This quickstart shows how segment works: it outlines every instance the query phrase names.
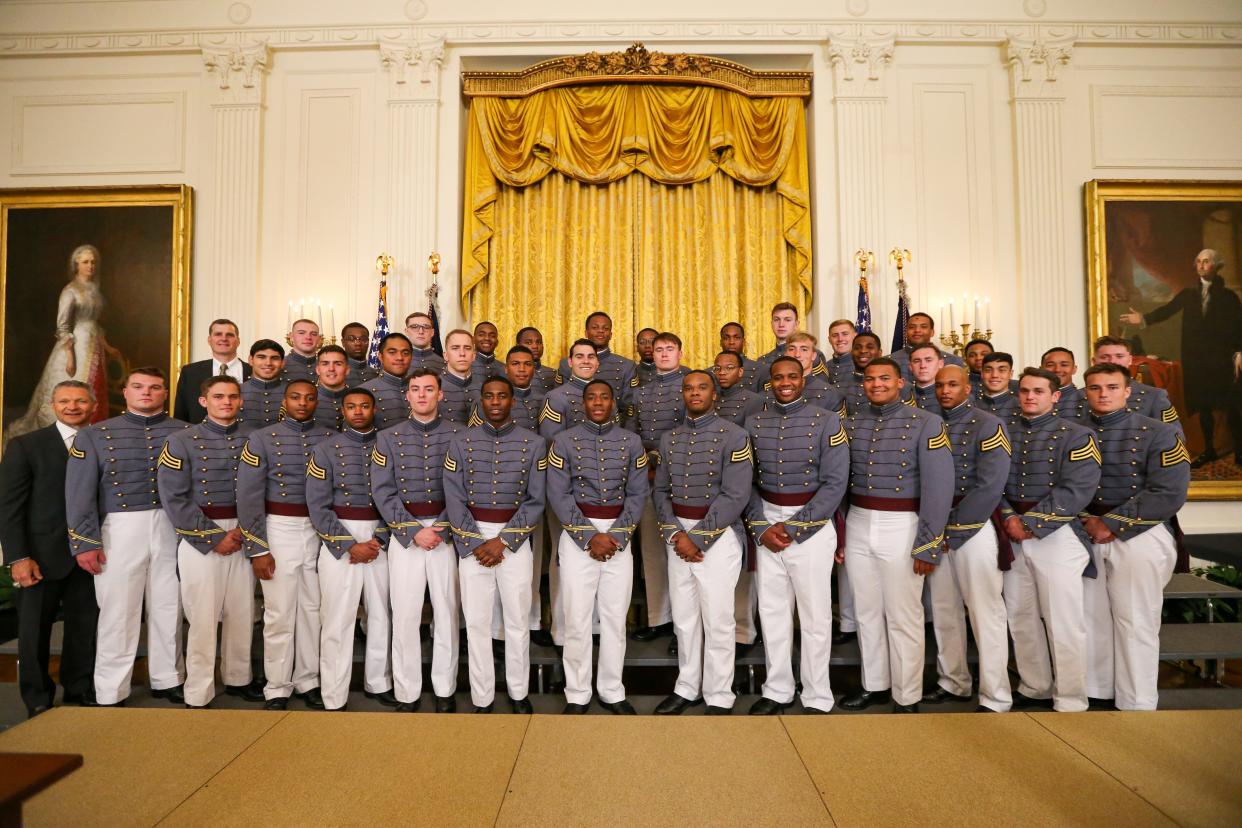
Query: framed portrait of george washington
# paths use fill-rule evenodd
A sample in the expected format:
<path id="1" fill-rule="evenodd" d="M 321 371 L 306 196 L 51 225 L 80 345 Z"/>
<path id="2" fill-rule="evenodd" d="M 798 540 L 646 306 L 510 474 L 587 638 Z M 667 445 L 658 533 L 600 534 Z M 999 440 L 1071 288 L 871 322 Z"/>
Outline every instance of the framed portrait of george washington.
<path id="1" fill-rule="evenodd" d="M 1127 340 L 1132 350 L 1131 374 L 1139 381 L 1165 389 L 1184 429 L 1192 469 L 1191 500 L 1242 500 L 1242 182 L 1092 180 L 1085 187 L 1090 335 L 1093 340 L 1106 335 Z"/>
<path id="2" fill-rule="evenodd" d="M 122 380 L 130 368 L 156 365 L 168 372 L 170 400 L 178 368 L 188 355 L 188 336 L 192 233 L 192 190 L 184 185 L 0 190 L 0 437 L 6 445 L 10 438 L 52 424 L 51 391 L 58 382 L 71 379 L 88 383 L 98 402 L 92 421 L 100 421 L 123 411 Z"/>

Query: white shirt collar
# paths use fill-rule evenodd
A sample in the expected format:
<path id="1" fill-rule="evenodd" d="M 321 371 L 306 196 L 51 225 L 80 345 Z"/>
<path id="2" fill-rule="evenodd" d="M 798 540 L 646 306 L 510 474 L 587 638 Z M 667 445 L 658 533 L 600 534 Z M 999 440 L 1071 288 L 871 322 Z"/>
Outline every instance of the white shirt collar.
<path id="1" fill-rule="evenodd" d="M 240 365 L 240 356 L 236 356 L 230 361 L 226 363 L 223 363 L 213 356 L 212 361 L 213 367 L 217 372 L 222 364 L 227 368 L 231 369 Z"/>
<path id="2" fill-rule="evenodd" d="M 55 425 L 61 437 L 62 441 L 67 443 L 78 433 L 78 429 L 66 425 L 58 420 L 56 420 Z"/>

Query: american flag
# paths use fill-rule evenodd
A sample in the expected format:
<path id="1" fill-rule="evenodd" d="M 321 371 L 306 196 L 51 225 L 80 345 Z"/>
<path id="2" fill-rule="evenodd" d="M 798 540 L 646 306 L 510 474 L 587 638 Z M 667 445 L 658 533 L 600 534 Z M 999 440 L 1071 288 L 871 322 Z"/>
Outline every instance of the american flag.
<path id="1" fill-rule="evenodd" d="M 374 330 L 367 358 L 368 367 L 379 369 L 380 365 L 379 355 L 380 351 L 380 344 L 385 336 L 389 334 L 387 308 L 387 289 L 386 280 L 380 280 L 378 307 Z"/>
<path id="2" fill-rule="evenodd" d="M 856 332 L 871 332 L 871 314 L 868 283 L 865 275 L 859 277 L 859 282 L 857 304 L 857 313 Z"/>
<path id="3" fill-rule="evenodd" d="M 899 296 L 897 313 L 893 335 L 891 352 L 896 352 L 904 348 L 907 344 L 906 335 L 906 329 L 909 317 L 909 302 L 906 292 L 904 280 L 899 280 Z"/>

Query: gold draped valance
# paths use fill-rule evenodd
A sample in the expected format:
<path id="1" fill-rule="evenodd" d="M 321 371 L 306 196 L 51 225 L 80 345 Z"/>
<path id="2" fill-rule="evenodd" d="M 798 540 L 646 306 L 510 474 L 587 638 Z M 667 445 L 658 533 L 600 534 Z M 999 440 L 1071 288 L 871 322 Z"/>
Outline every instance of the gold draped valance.
<path id="1" fill-rule="evenodd" d="M 586 184 L 609 184 L 636 172 L 664 185 L 683 185 L 702 182 L 718 172 L 752 188 L 773 188 L 781 200 L 780 229 L 790 254 L 793 274 L 809 298 L 812 280 L 809 181 L 803 100 L 795 97 L 752 97 L 716 87 L 663 84 L 619 84 L 552 88 L 520 98 L 472 97 L 467 138 L 463 245 L 462 300 L 490 274 L 489 244 L 496 230 L 496 203 L 501 185 L 522 189 L 538 182 L 553 171 Z"/>

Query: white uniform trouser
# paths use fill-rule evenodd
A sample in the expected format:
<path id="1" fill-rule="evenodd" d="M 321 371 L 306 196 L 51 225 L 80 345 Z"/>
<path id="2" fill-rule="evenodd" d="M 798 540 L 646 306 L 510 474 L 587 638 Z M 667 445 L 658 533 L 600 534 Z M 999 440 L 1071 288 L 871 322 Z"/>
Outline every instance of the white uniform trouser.
<path id="1" fill-rule="evenodd" d="M 857 632 L 857 625 L 853 589 L 850 581 L 848 561 L 835 567 L 838 587 L 838 602 L 839 628 L 841 632 Z"/>
<path id="2" fill-rule="evenodd" d="M 144 598 L 147 617 L 147 657 L 151 688 L 161 690 L 182 685 L 185 675 L 182 657 L 182 614 L 180 588 L 177 575 L 177 539 L 173 528 L 162 508 L 139 512 L 106 514 L 101 527 L 102 546 L 107 561 L 93 580 L 99 609 L 94 679 L 96 698 L 100 704 L 116 704 L 130 695 L 134 663 L 140 638 Z"/>
<path id="3" fill-rule="evenodd" d="M 1108 592 L 1107 575 L 1101 553 L 1102 546 L 1094 544 L 1090 554 L 1094 560 L 1097 578 L 1083 578 L 1084 620 L 1086 632 L 1084 657 L 1085 667 L 1085 686 L 1087 698 L 1114 699 L 1114 667 L 1113 622 Z"/>
<path id="4" fill-rule="evenodd" d="M 495 670 L 491 634 L 494 605 L 499 592 L 505 635 L 505 676 L 508 695 L 513 701 L 527 698 L 529 682 L 529 639 L 528 616 L 530 601 L 532 554 L 528 537 L 516 550 L 504 552 L 502 563 L 490 568 L 482 566 L 474 555 L 459 558 L 458 566 L 462 607 L 466 621 L 471 698 L 475 706 L 484 707 L 493 703 L 495 695 Z M 487 540 L 497 537 L 504 523 L 478 522 L 479 533 Z"/>
<path id="5" fill-rule="evenodd" d="M 1115 672 L 1115 703 L 1120 710 L 1155 710 L 1158 702 L 1159 635 L 1164 588 L 1170 580 L 1176 561 L 1176 549 L 1174 539 L 1165 525 L 1160 525 L 1128 540 L 1118 540 L 1096 547 L 1101 551 L 1107 579 L 1107 592 L 1112 611 Z"/>
<path id="6" fill-rule="evenodd" d="M 542 627 L 542 613 L 540 588 L 543 569 L 543 561 L 544 545 L 548 535 L 547 525 L 544 519 L 540 519 L 530 537 L 532 556 L 531 602 L 529 621 L 529 631 L 539 631 Z M 501 606 L 498 595 L 494 606 L 492 635 L 495 640 L 504 640 Z M 560 629 L 563 622 L 563 610 L 553 612 L 552 626 L 555 643 L 563 645 L 563 634 Z M 555 561 L 556 551 L 554 547 L 550 556 Z M 550 579 L 553 572 L 549 569 Z M 555 635 L 561 635 L 558 640 Z"/>
<path id="7" fill-rule="evenodd" d="M 351 564 L 347 549 L 338 560 L 325 546 L 321 545 L 318 562 L 321 603 L 320 686 L 325 708 L 330 710 L 341 709 L 347 704 L 353 665 L 354 631 L 360 600 L 366 604 L 366 633 L 364 657 L 364 688 L 371 693 L 384 693 L 392 688 L 390 649 L 389 578 L 387 554 L 382 546 L 376 559 L 367 564 Z M 378 522 L 374 520 L 352 520 L 340 519 L 340 523 L 356 542 L 366 542 L 374 537 Z"/>
<path id="8" fill-rule="evenodd" d="M 597 684 L 600 699 L 609 704 L 625 699 L 622 675 L 626 646 L 626 617 L 631 597 L 633 576 L 632 544 L 628 544 L 606 562 L 597 561 L 575 543 L 568 533 L 562 533 L 559 543 L 561 593 L 565 616 L 565 642 L 563 656 L 567 703 L 589 704 L 592 694 L 592 622 L 597 605 L 600 623 L 600 641 Z M 589 519 L 598 532 L 604 533 L 611 527 L 613 520 Z"/>
<path id="9" fill-rule="evenodd" d="M 213 552 L 204 553 L 183 540 L 178 546 L 178 561 L 183 605 L 187 622 L 185 700 L 187 705 L 206 706 L 215 696 L 214 680 L 217 648 L 219 643 L 221 677 L 227 686 L 247 686 L 253 678 L 251 660 L 254 614 L 254 577 L 250 561 L 241 551 L 225 556 Z M 218 519 L 215 523 L 227 531 L 237 526 L 237 519 Z"/>
<path id="10" fill-rule="evenodd" d="M 758 632 L 755 622 L 758 602 L 755 573 L 748 570 L 743 561 L 734 595 L 734 608 L 736 631 L 736 643 L 746 645 L 754 644 L 757 638 Z"/>
<path id="11" fill-rule="evenodd" d="M 712 706 L 731 708 L 736 700 L 733 691 L 735 648 L 734 592 L 741 567 L 742 549 L 736 534 L 731 528 L 726 528 L 711 547 L 703 553 L 703 562 L 689 564 L 676 555 L 672 546 L 666 546 L 672 621 L 677 636 L 679 673 L 674 692 L 685 699 L 696 700 L 701 696 Z M 688 531 L 699 521 L 679 518 L 682 527 Z"/>
<path id="12" fill-rule="evenodd" d="M 1003 594 L 1003 573 L 997 566 L 998 546 L 995 528 L 988 522 L 960 547 L 943 556 L 939 565 L 929 578 L 937 652 L 938 685 L 948 692 L 961 696 L 972 695 L 972 679 L 967 660 L 966 609 L 979 653 L 979 704 L 998 713 L 1008 711 L 1013 704 L 1008 671 L 1008 633 L 1006 609 Z"/>
<path id="13" fill-rule="evenodd" d="M 434 694 L 442 698 L 452 696 L 456 693 L 459 658 L 459 619 L 460 603 L 457 579 L 457 555 L 452 540 L 441 543 L 431 550 L 425 550 L 416 544 L 406 547 L 394 538 L 389 544 L 388 559 L 392 615 L 392 669 L 396 699 L 401 703 L 418 702 L 422 692 L 422 647 L 420 632 L 425 592 L 429 595 L 433 614 L 431 680 Z"/>
<path id="14" fill-rule="evenodd" d="M 876 692 L 891 689 L 893 700 L 900 705 L 912 705 L 921 700 L 925 651 L 923 606 L 922 602 L 923 576 L 915 574 L 911 553 L 917 532 L 918 516 L 912 512 L 891 512 L 852 507 L 847 516 L 845 556 L 849 563 L 862 660 L 862 683 L 865 690 Z"/>
<path id="15" fill-rule="evenodd" d="M 778 554 L 759 545 L 756 577 L 760 617 L 764 632 L 766 676 L 762 696 L 782 704 L 791 702 L 796 691 L 792 664 L 793 622 L 795 602 L 801 628 L 800 653 L 801 699 L 804 707 L 827 711 L 832 709 L 834 702 L 829 680 L 829 669 L 832 641 L 832 609 L 831 588 L 836 540 L 835 528 L 829 522 L 803 543 L 794 543 Z M 780 506 L 763 502 L 764 516 L 772 525 L 791 518 L 802 506 Z"/>
<path id="16" fill-rule="evenodd" d="M 674 619 L 670 601 L 670 562 L 666 557 L 668 548 L 664 542 L 652 501 L 649 496 L 645 501 L 639 528 L 645 590 L 647 625 L 652 627 L 666 624 Z"/>
<path id="17" fill-rule="evenodd" d="M 275 566 L 272 578 L 259 581 L 263 596 L 263 640 L 266 683 L 264 694 L 267 699 L 287 698 L 294 692 L 305 693 L 319 686 L 320 646 L 320 587 L 317 569 L 320 541 L 308 517 L 269 515 L 266 519 L 268 544 Z"/>
<path id="18" fill-rule="evenodd" d="M 1005 578 L 1005 598 L 1020 681 L 1019 692 L 1031 698 L 1053 698 L 1055 709 L 1064 713 L 1087 710 L 1085 679 L 1086 630 L 1084 621 L 1083 572 L 1089 559 L 1087 551 L 1067 524 L 1042 539 L 1033 539 L 1014 544 L 1015 563 Z"/>

